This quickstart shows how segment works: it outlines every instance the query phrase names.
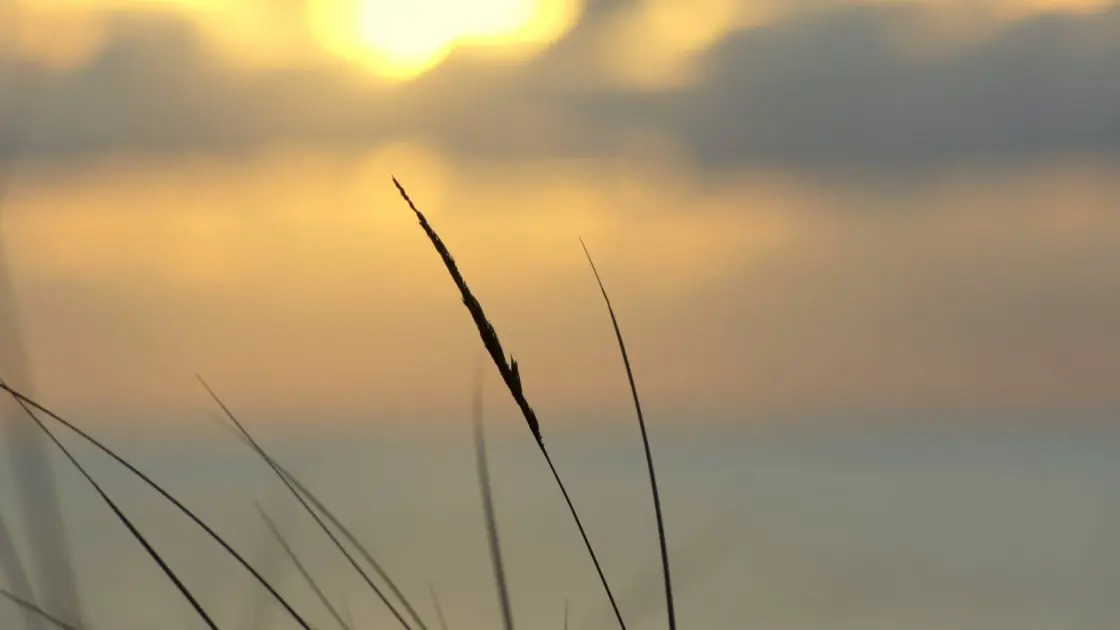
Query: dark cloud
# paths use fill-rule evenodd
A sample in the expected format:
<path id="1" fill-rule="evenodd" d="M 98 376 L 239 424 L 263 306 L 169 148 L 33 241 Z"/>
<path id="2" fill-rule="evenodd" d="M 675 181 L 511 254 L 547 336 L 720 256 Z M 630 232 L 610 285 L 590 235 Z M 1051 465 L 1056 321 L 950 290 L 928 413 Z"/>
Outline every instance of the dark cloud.
<path id="1" fill-rule="evenodd" d="M 1014 160 L 1064 153 L 1116 153 L 1120 148 L 1120 46 L 1120 11 L 1089 18 L 1046 16 L 1011 26 L 990 42 L 945 59 L 928 62 L 902 56 L 888 39 L 891 27 L 903 24 L 907 10 L 861 9 L 829 14 L 731 38 L 713 53 L 710 80 L 701 89 L 670 98 L 661 111 L 704 157 L 714 162 L 775 161 L 797 164 L 933 165 L 963 158 Z M 1112 43 L 1103 49 L 1088 50 L 1090 41 Z"/>
<path id="2" fill-rule="evenodd" d="M 968 158 L 1008 162 L 1066 154 L 1120 154 L 1120 9 L 1083 17 L 1046 15 L 1011 24 L 989 40 L 949 56 L 925 59 L 901 54 L 896 43 L 897 30 L 919 18 L 918 8 L 869 6 L 802 13 L 783 22 L 731 35 L 706 54 L 703 79 L 692 88 L 655 94 L 587 87 L 598 9 L 565 40 L 526 66 L 507 68 L 458 57 L 410 85 L 382 86 L 355 70 L 334 65 L 251 72 L 229 70 L 210 55 L 189 28 L 167 16 L 122 14 L 110 24 L 111 42 L 85 68 L 41 78 L 28 151 L 37 160 L 60 161 L 119 151 L 165 154 L 251 151 L 279 144 L 300 144 L 342 150 L 363 148 L 398 136 L 427 137 L 458 153 L 477 156 L 587 155 L 609 150 L 633 130 L 655 129 L 679 138 L 710 169 L 762 162 L 797 168 L 928 168 Z M 19 118 L 6 115 L 0 143 L 10 153 Z"/>

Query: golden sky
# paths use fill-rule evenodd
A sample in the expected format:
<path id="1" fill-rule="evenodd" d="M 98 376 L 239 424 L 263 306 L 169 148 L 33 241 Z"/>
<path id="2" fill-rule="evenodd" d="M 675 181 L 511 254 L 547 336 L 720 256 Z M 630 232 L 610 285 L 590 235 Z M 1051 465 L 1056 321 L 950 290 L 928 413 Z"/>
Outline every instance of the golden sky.
<path id="1" fill-rule="evenodd" d="M 316 407 L 434 413 L 462 409 L 480 345 L 452 284 L 389 180 L 398 175 L 447 242 L 522 369 L 530 397 L 545 409 L 624 409 L 627 392 L 609 326 L 577 239 L 587 239 L 614 295 L 646 398 L 666 411 L 735 418 L 758 412 L 978 409 L 1100 409 L 1115 406 L 1120 360 L 1120 182 L 1120 91 L 1110 69 L 1120 65 L 1120 9 L 1103 1 L 1012 0 L 891 2 L 699 0 L 690 4 L 648 0 L 613 7 L 577 0 L 488 0 L 474 4 L 436 0 L 309 0 L 303 3 L 149 0 L 145 2 L 26 0 L 8 10 L 14 36 L 2 39 L 0 157 L 19 155 L 3 216 L 4 246 L 39 389 L 64 405 L 143 407 L 200 403 L 193 372 L 201 371 L 233 399 L 268 409 Z"/>

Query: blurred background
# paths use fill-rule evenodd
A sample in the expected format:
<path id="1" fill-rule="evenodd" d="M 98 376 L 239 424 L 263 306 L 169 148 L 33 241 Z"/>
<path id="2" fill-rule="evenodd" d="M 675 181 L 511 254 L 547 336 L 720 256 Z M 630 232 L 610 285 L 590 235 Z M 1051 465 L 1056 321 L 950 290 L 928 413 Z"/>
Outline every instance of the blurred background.
<path id="1" fill-rule="evenodd" d="M 0 376 L 120 448 L 263 563 L 318 622 L 329 623 L 260 524 L 251 501 L 263 500 L 334 595 L 344 593 L 367 628 L 393 622 L 248 452 L 223 431 L 194 373 L 200 372 L 255 431 L 360 534 L 434 621 L 424 581 L 436 583 L 452 628 L 496 628 L 498 620 L 474 475 L 468 417 L 479 338 L 448 276 L 389 179 L 397 175 L 443 237 L 520 367 L 527 393 L 634 628 L 664 628 L 653 520 L 635 423 L 609 322 L 577 239 L 589 242 L 622 319 L 660 466 L 683 626 L 708 629 L 1104 629 L 1120 625 L 1120 484 L 1120 178 L 1120 3 L 1099 0 L 0 0 Z M 14 408 L 6 410 L 0 513 L 44 603 L 80 608 L 93 627 L 198 627 L 185 603 L 72 469 L 52 452 Z M 524 627 L 559 626 L 569 597 L 574 628 L 610 628 L 610 615 L 575 531 L 523 424 L 493 376 L 486 390 L 495 487 L 517 618 Z M 294 627 L 204 538 L 99 454 L 79 446 L 79 454 L 229 628 Z M 0 601 L 0 625 L 20 628 L 19 609 Z M 55 485 L 65 529 L 54 524 Z"/>

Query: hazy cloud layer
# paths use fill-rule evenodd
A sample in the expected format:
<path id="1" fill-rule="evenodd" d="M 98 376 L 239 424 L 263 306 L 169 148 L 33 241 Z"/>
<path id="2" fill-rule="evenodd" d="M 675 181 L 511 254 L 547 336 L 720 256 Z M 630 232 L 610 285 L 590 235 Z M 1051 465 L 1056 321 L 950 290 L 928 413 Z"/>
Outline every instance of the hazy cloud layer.
<path id="1" fill-rule="evenodd" d="M 248 403 L 278 408 L 370 407 L 406 412 L 458 408 L 478 343 L 452 287 L 387 178 L 400 175 L 446 239 L 523 367 L 527 386 L 541 405 L 604 409 L 627 400 L 604 317 L 577 243 L 582 235 L 592 244 L 614 290 L 651 405 L 739 415 L 751 410 L 986 409 L 1120 408 L 1115 375 L 1120 373 L 1120 222 L 1117 172 L 1120 161 L 1120 11 L 1027 13 L 963 33 L 922 6 L 805 3 L 799 9 L 710 37 L 677 85 L 641 86 L 612 74 L 600 58 L 613 8 L 596 4 L 572 32 L 526 64 L 505 64 L 459 55 L 413 82 L 389 85 L 337 60 L 236 67 L 186 21 L 158 13 L 115 13 L 105 46 L 84 65 L 20 79 L 40 90 L 3 93 L 10 113 L 30 94 L 31 134 L 3 226 L 35 374 L 53 400 L 92 404 L 181 405 L 199 401 L 191 373 L 203 369 Z M 2 138 L 12 155 L 19 118 L 5 113 Z"/>
<path id="2" fill-rule="evenodd" d="M 939 54 L 908 50 L 907 40 L 918 40 L 927 10 L 921 6 L 858 4 L 797 13 L 750 29 L 729 33 L 696 58 L 696 80 L 679 88 L 648 91 L 624 87 L 603 73 L 599 56 L 610 10 L 595 6 L 565 39 L 527 64 L 506 67 L 461 56 L 414 82 L 400 85 L 377 83 L 354 68 L 326 63 L 277 69 L 233 69 L 211 53 L 188 23 L 164 14 L 115 13 L 104 48 L 83 67 L 22 79 L 37 85 L 29 149 L 39 160 L 70 160 L 116 152 L 231 153 L 288 144 L 329 149 L 361 149 L 401 136 L 430 140 L 460 155 L 476 157 L 593 156 L 643 134 L 658 133 L 680 143 L 704 165 L 724 168 L 753 162 L 817 168 L 855 167 L 894 168 L 938 167 L 961 160 L 1030 161 L 1057 155 L 1120 154 L 1120 9 L 1081 14 L 1043 13 L 1009 22 L 976 41 Z M 10 148 L 18 119 L 6 115 L 0 145 Z M 17 88 L 4 101 L 23 96 Z M 6 85 L 21 85 L 9 74 Z"/>
<path id="3" fill-rule="evenodd" d="M 1114 376 L 1120 372 L 1120 221 L 1115 163 L 976 170 L 922 181 L 830 184 L 816 179 L 746 172 L 718 183 L 618 160 L 574 167 L 559 160 L 522 165 L 443 164 L 402 147 L 363 161 L 305 155 L 166 164 L 122 163 L 87 173 L 24 180 L 5 226 L 34 364 L 45 393 L 65 404 L 198 404 L 192 372 L 201 369 L 247 404 L 275 408 L 370 407 L 393 413 L 434 413 L 460 405 L 478 349 L 476 335 L 445 271 L 385 177 L 390 168 L 402 176 L 445 239 L 522 367 L 533 400 L 547 409 L 621 410 L 627 398 L 609 328 L 577 240 L 589 241 L 612 289 L 650 405 L 722 416 L 778 410 L 1107 409 L 1120 406 Z"/>

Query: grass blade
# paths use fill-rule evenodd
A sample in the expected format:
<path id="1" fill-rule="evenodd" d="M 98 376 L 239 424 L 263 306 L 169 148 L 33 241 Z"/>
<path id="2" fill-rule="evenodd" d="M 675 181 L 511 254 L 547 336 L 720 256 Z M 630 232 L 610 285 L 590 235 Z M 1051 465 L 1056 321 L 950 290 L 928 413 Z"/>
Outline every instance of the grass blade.
<path id="1" fill-rule="evenodd" d="M 65 446 L 36 415 L 30 406 L 18 395 L 17 400 L 27 414 L 59 449 L 86 480 L 121 522 L 172 582 L 199 616 L 211 630 L 219 630 L 217 625 L 191 592 L 150 543 L 72 454 Z M 0 387 L 7 389 L 6 384 L 0 382 Z"/>
<path id="2" fill-rule="evenodd" d="M 63 630 L 78 630 L 78 627 L 67 623 L 47 612 L 37 605 L 6 590 L 0 589 L 0 595 L 25 611 L 27 614 L 35 616 L 38 620 L 45 620 L 55 626 Z"/>
<path id="3" fill-rule="evenodd" d="M 479 482 L 492 565 L 499 597 L 504 630 L 514 629 L 509 595 L 493 503 L 492 491 L 489 473 L 483 423 L 481 381 L 476 389 L 472 416 Z"/>
<path id="4" fill-rule="evenodd" d="M 327 610 L 343 630 L 352 630 L 351 626 L 344 620 L 297 556 L 275 523 L 258 503 L 254 505 L 271 533 L 280 545 L 292 563 Z"/>
<path id="5" fill-rule="evenodd" d="M 58 443 L 39 418 L 32 413 L 30 407 L 48 416 L 103 452 L 159 494 L 199 527 L 212 539 L 216 542 L 263 586 L 304 630 L 312 630 L 311 627 L 259 572 L 221 536 L 191 510 L 152 479 L 114 451 L 86 432 L 49 409 L 32 400 L 0 381 L 0 389 L 12 395 L 50 437 Z"/>
<path id="6" fill-rule="evenodd" d="M 244 428 L 233 424 L 231 428 L 235 437 L 265 460 L 281 478 L 293 487 L 318 513 L 327 518 L 331 525 L 337 529 L 386 583 L 395 597 L 399 599 L 407 612 L 421 630 L 428 630 L 411 604 L 380 564 L 374 559 L 369 551 L 343 523 L 296 477 L 282 465 L 270 456 L 247 432 L 243 433 Z M 223 423 L 223 427 L 231 425 Z"/>
<path id="7" fill-rule="evenodd" d="M 428 580 L 427 585 L 440 626 L 441 630 L 448 630 L 447 622 L 437 593 L 432 583 Z"/>
<path id="8" fill-rule="evenodd" d="M 267 536 L 257 535 L 253 538 L 256 546 L 253 556 L 262 575 L 268 575 L 278 587 L 283 584 L 288 564 L 283 562 L 284 556 L 277 547 L 268 541 Z M 266 630 L 271 627 L 274 609 L 270 601 L 262 597 L 258 593 L 254 593 L 245 600 L 243 623 L 239 626 L 247 630 Z"/>
<path id="9" fill-rule="evenodd" d="M 364 551 L 333 516 L 302 484 L 265 451 L 201 376 L 196 377 L 225 415 L 235 426 L 243 442 L 258 454 L 272 470 L 329 539 L 405 630 L 412 630 L 407 621 L 362 568 L 334 533 L 323 521 L 321 516 L 307 501 L 312 501 L 332 523 L 336 525 L 360 551 Z M 367 553 L 366 558 L 393 589 L 400 599 L 404 599 L 377 563 Z M 427 629 L 416 617 L 421 630 Z M 406 601 L 405 606 L 411 610 Z"/>
<path id="10" fill-rule="evenodd" d="M 445 267 L 459 290 L 464 303 L 476 325 L 483 343 L 529 427 L 572 516 L 621 629 L 625 630 L 626 626 L 604 572 L 577 511 L 544 443 L 537 417 L 524 394 L 517 362 L 511 358 L 507 361 L 496 332 L 486 317 L 481 305 L 470 290 L 449 251 L 399 181 L 394 177 L 393 182 L 401 196 L 416 216 L 421 227 L 441 258 Z"/>
<path id="11" fill-rule="evenodd" d="M 674 565 L 674 595 L 680 595 L 685 589 L 694 589 L 710 571 L 731 557 L 735 546 L 741 543 L 747 531 L 739 513 L 732 508 L 725 508 L 719 512 L 701 528 L 691 533 L 683 542 L 678 544 L 678 560 Z M 620 595 L 631 604 L 628 610 L 632 624 L 642 622 L 648 617 L 661 614 L 661 603 L 664 599 L 663 580 L 660 563 L 644 568 L 628 582 L 621 584 Z M 609 629 L 614 621 L 605 606 L 586 617 L 579 627 L 589 630 Z"/>
<path id="12" fill-rule="evenodd" d="M 609 313 L 627 376 L 640 429 L 654 505 L 662 566 L 669 630 L 676 630 L 676 615 L 666 537 L 660 497 L 647 429 L 630 361 L 618 320 L 603 282 L 585 242 L 581 238 L 580 242 L 594 275 Z"/>
<path id="13" fill-rule="evenodd" d="M 421 226 L 436 250 L 460 292 L 465 305 L 477 325 L 484 345 L 522 413 L 536 441 L 543 445 L 543 439 L 536 414 L 523 394 L 517 363 L 512 357 L 507 361 L 505 354 L 495 330 L 486 317 L 481 305 L 470 290 L 449 251 L 422 213 L 417 208 L 406 191 L 396 178 L 392 179 L 398 191 L 418 219 Z"/>

